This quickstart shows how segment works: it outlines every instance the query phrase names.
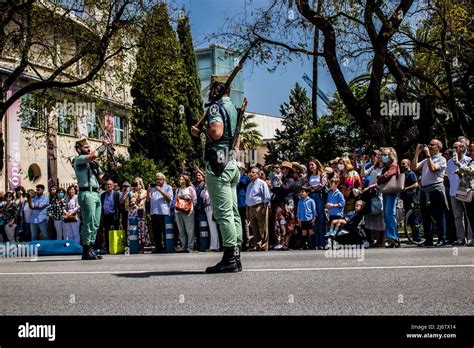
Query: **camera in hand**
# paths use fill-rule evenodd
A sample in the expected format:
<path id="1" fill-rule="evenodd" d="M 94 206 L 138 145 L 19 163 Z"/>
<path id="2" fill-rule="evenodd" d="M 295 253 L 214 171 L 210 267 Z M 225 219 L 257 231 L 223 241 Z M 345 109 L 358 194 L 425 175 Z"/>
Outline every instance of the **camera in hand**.
<path id="1" fill-rule="evenodd" d="M 131 184 L 131 188 L 132 186 L 133 188 L 138 187 L 138 183 L 135 182 Z"/>

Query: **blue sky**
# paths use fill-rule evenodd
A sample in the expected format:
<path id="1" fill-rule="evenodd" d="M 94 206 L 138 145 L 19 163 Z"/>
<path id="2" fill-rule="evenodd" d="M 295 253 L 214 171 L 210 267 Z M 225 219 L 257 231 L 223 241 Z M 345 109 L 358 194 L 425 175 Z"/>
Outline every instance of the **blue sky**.
<path id="1" fill-rule="evenodd" d="M 274 73 L 269 73 L 265 67 L 256 66 L 249 61 L 243 69 L 245 94 L 248 100 L 248 110 L 254 112 L 276 116 L 280 116 L 279 108 L 282 103 L 288 100 L 289 93 L 297 82 L 305 88 L 310 97 L 311 92 L 310 88 L 302 78 L 305 73 L 312 78 L 312 61 L 308 59 L 301 61 L 297 59 L 283 67 L 279 67 Z M 209 46 L 213 42 L 208 42 L 198 45 L 203 42 L 205 36 L 218 30 L 223 24 L 226 17 L 241 12 L 245 5 L 246 0 L 177 0 L 177 3 L 184 5 L 186 12 L 190 18 L 194 44 L 201 48 Z M 322 66 L 320 59 L 319 79 L 319 88 L 330 98 L 335 89 L 334 85 L 326 69 Z M 324 113 L 325 109 L 322 101 L 318 97 L 318 114 Z M 268 0 L 253 0 L 253 6 L 264 6 Z M 250 2 L 247 0 L 247 10 L 251 7 Z"/>

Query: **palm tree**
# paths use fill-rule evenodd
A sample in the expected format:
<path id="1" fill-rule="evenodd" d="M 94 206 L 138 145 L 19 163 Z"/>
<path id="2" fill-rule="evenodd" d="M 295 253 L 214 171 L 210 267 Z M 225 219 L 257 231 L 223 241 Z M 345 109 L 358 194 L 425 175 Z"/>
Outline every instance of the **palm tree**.
<path id="1" fill-rule="evenodd" d="M 255 114 L 244 113 L 240 135 L 240 150 L 256 150 L 261 145 L 262 141 L 262 134 L 258 130 L 258 125 L 254 121 Z"/>

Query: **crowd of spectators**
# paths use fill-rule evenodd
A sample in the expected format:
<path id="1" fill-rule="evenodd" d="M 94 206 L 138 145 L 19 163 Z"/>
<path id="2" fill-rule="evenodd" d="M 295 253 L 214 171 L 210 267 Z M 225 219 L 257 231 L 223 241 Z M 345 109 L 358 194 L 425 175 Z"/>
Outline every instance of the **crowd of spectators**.
<path id="1" fill-rule="evenodd" d="M 254 251 L 333 248 L 339 244 L 360 244 L 367 248 L 376 247 L 397 248 L 401 246 L 399 232 L 403 215 L 415 207 L 421 208 L 421 221 L 414 215 L 408 222 L 412 228 L 414 241 L 421 240 L 420 229 L 424 231 L 422 246 L 463 245 L 472 246 L 473 202 L 456 196 L 458 192 L 467 193 L 474 188 L 474 146 L 462 135 L 446 151 L 438 138 L 417 146 L 413 158 L 399 159 L 395 150 L 389 146 L 376 149 L 359 148 L 352 153 L 345 153 L 324 165 L 317 159 L 308 159 L 307 163 L 284 161 L 269 166 L 248 168 L 240 162 L 241 174 L 237 189 L 238 207 L 243 228 L 243 250 Z M 220 251 L 222 243 L 219 228 L 214 219 L 211 201 L 206 186 L 205 175 L 198 167 L 181 174 L 174 180 L 170 180 L 162 173 L 157 173 L 155 182 L 146 184 L 138 177 L 120 184 L 107 180 L 101 190 L 102 216 L 95 247 L 107 252 L 109 243 L 108 230 L 127 229 L 129 217 L 138 217 L 139 253 L 149 250 L 158 253 L 165 252 L 165 233 L 167 217 L 174 223 L 176 252 L 194 252 L 198 250 L 200 221 L 205 220 L 209 229 L 209 241 L 207 252 Z M 26 190 L 20 186 L 9 192 L 0 192 L 0 234 L 3 241 L 27 241 L 41 239 L 66 239 L 80 242 L 81 219 L 77 186 L 72 185 L 66 189 L 51 187 L 46 195 L 44 185 L 37 185 L 35 190 Z M 405 173 L 404 185 L 398 192 L 385 192 L 384 187 L 399 177 L 400 173 Z M 436 230 L 437 244 L 432 240 Z"/>

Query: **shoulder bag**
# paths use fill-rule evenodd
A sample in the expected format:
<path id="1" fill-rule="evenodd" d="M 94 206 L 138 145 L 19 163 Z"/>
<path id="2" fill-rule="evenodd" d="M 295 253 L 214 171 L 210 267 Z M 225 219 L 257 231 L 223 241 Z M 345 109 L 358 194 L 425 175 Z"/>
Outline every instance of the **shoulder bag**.
<path id="1" fill-rule="evenodd" d="M 387 183 L 383 186 L 382 191 L 383 194 L 391 194 L 398 193 L 402 191 L 405 185 L 405 173 L 401 173 L 399 174 L 393 175 Z"/>

